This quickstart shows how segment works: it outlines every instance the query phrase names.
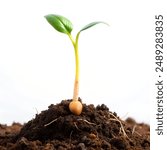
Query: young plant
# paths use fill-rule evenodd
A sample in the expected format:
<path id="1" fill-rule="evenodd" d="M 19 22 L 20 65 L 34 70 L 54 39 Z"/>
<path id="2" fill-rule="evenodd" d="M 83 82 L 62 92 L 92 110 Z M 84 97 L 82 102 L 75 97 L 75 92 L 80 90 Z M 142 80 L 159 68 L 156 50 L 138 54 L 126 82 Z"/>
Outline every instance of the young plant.
<path id="1" fill-rule="evenodd" d="M 50 23 L 49 24 L 53 26 L 53 28 L 62 33 L 66 34 L 69 38 L 71 41 L 74 48 L 75 56 L 76 67 L 75 76 L 74 88 L 73 95 L 73 99 L 71 103 L 70 101 L 69 107 L 70 111 L 74 114 L 76 115 L 80 115 L 82 111 L 83 106 L 82 105 L 80 101 L 78 101 L 79 89 L 79 68 L 80 70 L 79 63 L 78 45 L 78 41 L 80 33 L 85 30 L 91 27 L 92 27 L 97 24 L 102 23 L 107 24 L 104 22 L 99 21 L 97 22 L 93 22 L 83 27 L 77 34 L 75 40 L 73 37 L 71 33 L 73 29 L 73 25 L 72 25 L 71 21 L 66 18 L 62 16 L 53 14 L 50 14 L 45 16 L 46 20 Z"/>

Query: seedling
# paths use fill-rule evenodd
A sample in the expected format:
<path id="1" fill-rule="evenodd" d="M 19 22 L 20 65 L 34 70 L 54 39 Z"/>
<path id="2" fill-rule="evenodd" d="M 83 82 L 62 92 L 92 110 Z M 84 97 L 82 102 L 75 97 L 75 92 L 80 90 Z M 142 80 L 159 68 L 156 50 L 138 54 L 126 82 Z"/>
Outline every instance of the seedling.
<path id="1" fill-rule="evenodd" d="M 72 25 L 71 21 L 66 18 L 62 16 L 53 14 L 50 14 L 45 16 L 46 20 L 50 23 L 49 24 L 53 26 L 53 28 L 62 33 L 66 34 L 69 38 L 71 41 L 74 48 L 75 56 L 75 62 L 76 67 L 75 76 L 74 88 L 73 95 L 73 99 L 71 103 L 70 101 L 69 107 L 70 111 L 74 114 L 76 115 L 80 115 L 82 111 L 83 106 L 82 105 L 80 101 L 78 101 L 79 89 L 79 69 L 80 69 L 79 65 L 79 61 L 78 44 L 78 40 L 81 32 L 94 26 L 97 24 L 101 23 L 106 24 L 105 22 L 97 21 L 98 22 L 93 22 L 83 27 L 77 34 L 75 40 L 73 37 L 71 33 L 73 29 L 73 25 Z"/>

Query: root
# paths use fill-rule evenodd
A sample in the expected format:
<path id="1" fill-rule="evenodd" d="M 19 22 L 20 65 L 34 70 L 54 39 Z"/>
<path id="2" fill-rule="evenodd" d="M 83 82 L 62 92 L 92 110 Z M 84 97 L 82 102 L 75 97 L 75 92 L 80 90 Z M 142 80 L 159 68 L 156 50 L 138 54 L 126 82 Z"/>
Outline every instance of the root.
<path id="1" fill-rule="evenodd" d="M 87 123 L 88 124 L 93 125 L 97 125 L 94 123 L 90 122 L 85 119 L 76 119 L 79 121 L 83 121 Z M 43 126 L 46 127 L 50 125 L 58 120 L 58 118 L 55 119 L 48 123 Z M 74 123 L 75 127 L 79 130 L 80 130 L 76 124 L 74 121 Z"/>
<path id="2" fill-rule="evenodd" d="M 140 134 L 136 131 L 135 132 L 136 126 L 135 124 L 132 130 L 132 135 L 135 133 L 140 136 L 143 136 Z"/>
<path id="3" fill-rule="evenodd" d="M 134 134 L 136 127 L 136 125 L 134 125 L 132 131 L 132 136 Z"/>
<path id="4" fill-rule="evenodd" d="M 37 116 L 39 114 L 38 110 L 35 106 L 34 110 L 35 109 Z"/>
<path id="5" fill-rule="evenodd" d="M 58 118 L 55 119 L 48 123 L 43 126 L 46 127 L 50 125 L 58 120 Z"/>
<path id="6" fill-rule="evenodd" d="M 135 133 L 140 136 L 143 136 L 137 132 L 136 130 Z"/>
<path id="7" fill-rule="evenodd" d="M 77 130 L 81 131 L 78 127 L 75 121 L 74 124 Z"/>
<path id="8" fill-rule="evenodd" d="M 123 126 L 121 122 L 116 116 L 111 113 L 109 114 L 115 118 L 116 119 L 112 119 L 112 118 L 108 120 L 111 120 L 119 122 L 120 126 L 121 126 L 121 130 L 122 130 L 124 136 L 130 140 L 125 131 Z"/>
<path id="9" fill-rule="evenodd" d="M 71 143 L 71 139 L 73 131 L 73 129 L 70 134 L 70 145 Z"/>
<path id="10" fill-rule="evenodd" d="M 85 119 L 76 119 L 79 121 L 83 121 L 91 125 L 97 125 L 94 123 L 90 122 Z"/>
<path id="11" fill-rule="evenodd" d="M 121 117 L 121 119 L 125 120 L 125 117 L 126 119 L 128 115 L 128 111 L 124 116 Z"/>

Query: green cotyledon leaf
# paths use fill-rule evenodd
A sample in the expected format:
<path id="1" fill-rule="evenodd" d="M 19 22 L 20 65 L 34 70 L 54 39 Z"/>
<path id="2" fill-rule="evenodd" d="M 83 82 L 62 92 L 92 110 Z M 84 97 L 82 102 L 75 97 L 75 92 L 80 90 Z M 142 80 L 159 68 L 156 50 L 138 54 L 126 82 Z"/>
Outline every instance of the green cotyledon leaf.
<path id="1" fill-rule="evenodd" d="M 96 21 L 98 22 L 94 22 L 90 23 L 82 28 L 79 32 L 79 33 L 94 26 L 100 23 L 102 23 L 108 25 L 107 23 L 100 21 Z"/>
<path id="2" fill-rule="evenodd" d="M 58 31 L 62 33 L 69 34 L 71 34 L 72 28 L 73 30 L 73 26 L 71 22 L 71 21 L 66 18 L 62 16 L 53 14 L 50 14 L 45 16 L 46 19 L 49 23 L 50 24 Z"/>

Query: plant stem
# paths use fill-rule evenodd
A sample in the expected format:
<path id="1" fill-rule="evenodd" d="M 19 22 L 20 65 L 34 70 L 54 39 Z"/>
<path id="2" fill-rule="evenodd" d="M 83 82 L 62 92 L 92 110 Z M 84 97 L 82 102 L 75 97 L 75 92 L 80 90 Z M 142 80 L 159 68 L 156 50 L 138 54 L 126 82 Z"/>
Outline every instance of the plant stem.
<path id="1" fill-rule="evenodd" d="M 79 90 L 79 59 L 78 48 L 78 44 L 79 32 L 76 37 L 76 41 L 74 41 L 70 33 L 69 35 L 68 35 L 73 45 L 75 54 L 75 61 L 76 67 L 75 70 L 76 68 L 75 77 L 74 87 L 73 96 L 73 101 L 77 101 L 78 100 Z"/>

